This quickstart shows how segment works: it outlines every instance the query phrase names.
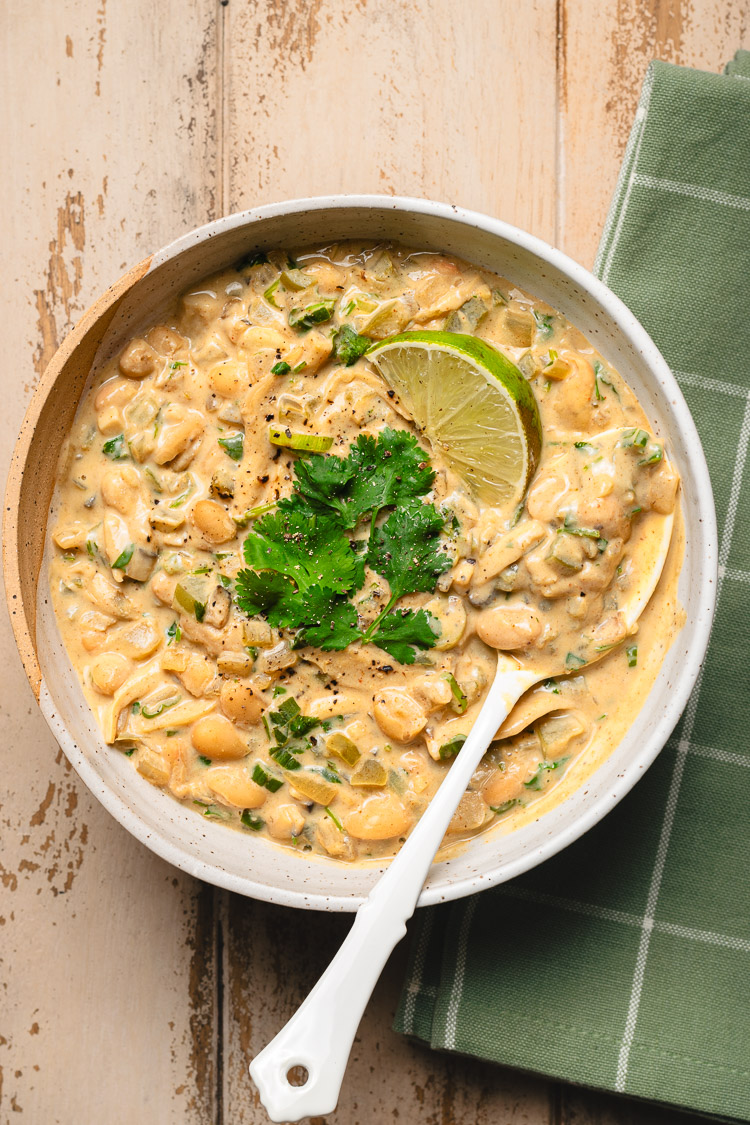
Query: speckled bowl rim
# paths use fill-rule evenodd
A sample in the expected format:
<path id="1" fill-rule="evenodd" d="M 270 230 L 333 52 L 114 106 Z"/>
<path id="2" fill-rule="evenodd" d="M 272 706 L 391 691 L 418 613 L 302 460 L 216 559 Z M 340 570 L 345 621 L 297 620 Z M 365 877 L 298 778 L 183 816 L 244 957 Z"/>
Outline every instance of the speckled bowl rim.
<path id="1" fill-rule="evenodd" d="M 692 625 L 692 641 L 667 702 L 660 705 L 659 716 L 643 745 L 631 757 L 608 792 L 602 794 L 573 823 L 548 836 L 513 861 L 500 861 L 492 872 L 441 881 L 439 877 L 426 886 L 418 905 L 425 906 L 462 897 L 518 876 L 560 851 L 588 831 L 629 792 L 664 747 L 690 696 L 707 649 L 715 605 L 717 558 L 715 513 L 709 475 L 698 434 L 684 398 L 670 370 L 653 341 L 623 302 L 590 272 L 542 240 L 495 218 L 452 205 L 417 198 L 368 195 L 340 195 L 293 200 L 262 206 L 216 220 L 179 237 L 125 276 L 142 277 L 195 245 L 229 229 L 250 226 L 264 219 L 334 208 L 351 208 L 402 211 L 466 225 L 503 239 L 553 267 L 575 285 L 612 322 L 643 363 L 644 368 L 668 398 L 673 418 L 685 439 L 692 471 L 698 484 L 703 536 L 700 544 L 702 573 L 708 575 Z M 112 790 L 108 789 L 71 736 L 58 713 L 44 679 L 40 686 L 39 703 L 52 732 L 81 778 L 115 819 L 159 856 L 192 875 L 230 891 L 287 906 L 351 912 L 364 900 L 362 895 L 328 895 L 311 888 L 305 891 L 253 882 L 252 876 L 238 877 L 147 830 L 142 821 Z M 62 345 L 70 352 L 89 313 Z"/>

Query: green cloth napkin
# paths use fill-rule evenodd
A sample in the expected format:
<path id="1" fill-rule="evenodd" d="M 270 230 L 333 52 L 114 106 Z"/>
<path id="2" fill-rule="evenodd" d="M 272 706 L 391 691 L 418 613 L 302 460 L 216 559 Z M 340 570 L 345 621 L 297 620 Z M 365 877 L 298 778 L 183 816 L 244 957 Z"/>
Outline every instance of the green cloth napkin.
<path id="1" fill-rule="evenodd" d="M 432 1045 L 554 1077 L 735 1120 L 750 1121 L 750 643 L 750 464 L 746 464 L 750 427 L 750 52 L 740 52 L 720 76 L 653 62 L 647 74 L 595 269 L 643 323 L 670 363 L 699 427 L 714 486 L 720 537 L 718 611 L 705 669 L 679 726 L 643 781 L 601 824 L 555 858 L 515 881 L 465 900 L 420 911 L 413 922 L 409 970 L 396 1019 L 396 1030 Z"/>

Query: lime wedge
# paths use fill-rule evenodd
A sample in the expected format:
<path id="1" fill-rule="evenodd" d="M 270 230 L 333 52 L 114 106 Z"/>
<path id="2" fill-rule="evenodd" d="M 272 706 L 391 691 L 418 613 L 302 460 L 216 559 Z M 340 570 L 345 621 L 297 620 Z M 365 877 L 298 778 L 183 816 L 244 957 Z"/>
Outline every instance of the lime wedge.
<path id="1" fill-rule="evenodd" d="M 466 483 L 475 499 L 485 504 L 510 509 L 520 503 L 538 464 L 542 439 L 538 407 L 532 389 L 517 367 L 488 343 L 473 336 L 437 331 L 418 331 L 391 336 L 369 349 L 366 355 L 395 392 L 422 433 Z"/>

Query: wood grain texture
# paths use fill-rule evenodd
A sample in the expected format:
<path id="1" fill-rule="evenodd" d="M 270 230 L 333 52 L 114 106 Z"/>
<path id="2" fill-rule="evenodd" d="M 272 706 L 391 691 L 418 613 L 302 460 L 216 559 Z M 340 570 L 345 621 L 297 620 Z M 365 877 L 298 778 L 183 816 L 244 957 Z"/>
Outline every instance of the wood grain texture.
<path id="1" fill-rule="evenodd" d="M 154 857 L 117 825 L 80 784 L 50 736 L 20 667 L 5 616 L 2 621 L 4 780 L 0 803 L 0 940 L 2 1004 L 0 1019 L 0 1120 L 49 1125 L 100 1121 L 112 1125 L 214 1122 L 216 1098 L 216 1047 L 213 893 Z M 92 299 L 149 250 L 215 213 L 216 22 L 213 4 L 161 3 L 156 23 L 146 1 L 45 0 L 33 8 L 17 0 L 0 4 L 0 42 L 3 46 L 1 138 L 9 158 L 4 169 L 6 205 L 1 219 L 6 281 L 0 319 L 5 356 L 1 426 L 3 473 L 32 387 L 64 335 Z"/>
<path id="2" fill-rule="evenodd" d="M 477 208 L 533 231 L 591 265 L 648 60 L 653 57 L 718 71 L 740 45 L 750 46 L 750 0 L 474 0 L 459 7 L 447 0 L 87 0 L 6 0 L 0 7 L 0 41 L 4 49 L 0 135 L 7 154 L 1 238 L 10 270 L 0 317 L 6 356 L 0 456 L 3 472 L 32 386 L 80 312 L 121 272 L 172 237 L 221 213 L 279 199 L 347 190 L 422 195 Z M 267 1119 L 247 1075 L 247 1063 L 292 1012 L 337 948 L 349 922 L 340 916 L 297 913 L 212 891 L 173 870 L 144 850 L 99 807 L 65 764 L 35 706 L 3 618 L 5 783 L 0 799 L 0 1125 L 10 1122 L 125 1125 L 265 1125 Z M 385 1120 L 451 1125 L 684 1125 L 684 1115 L 570 1088 L 408 1044 L 389 1029 L 403 974 L 405 948 L 396 950 L 363 1020 L 339 1107 L 327 1125 L 367 1125 Z"/>
<path id="3" fill-rule="evenodd" d="M 371 1000 L 354 1045 L 337 1110 L 325 1118 L 326 1125 L 368 1125 L 393 1119 L 430 1125 L 497 1125 L 500 1121 L 522 1125 L 542 1125 L 550 1120 L 552 1084 L 485 1063 L 430 1051 L 393 1033 L 391 1026 L 406 965 L 406 941 L 393 954 Z M 248 1063 L 295 1011 L 335 953 L 352 921 L 339 915 L 306 914 L 227 896 L 222 917 L 225 936 L 224 1109 L 226 1122 L 235 1125 L 258 1125 L 268 1120 L 247 1073 Z M 319 1125 L 323 1119 L 310 1119 Z"/>
<path id="4" fill-rule="evenodd" d="M 426 196 L 485 211 L 553 240 L 555 216 L 556 0 L 526 0 L 521 4 L 475 0 L 458 8 L 449 0 L 366 0 L 250 0 L 231 3 L 225 8 L 225 200 L 228 211 L 283 198 L 346 191 Z"/>
<path id="5" fill-rule="evenodd" d="M 741 0 L 560 0 L 560 30 L 558 72 L 560 100 L 559 147 L 558 245 L 578 261 L 591 268 L 614 188 L 648 64 L 653 58 L 719 73 L 738 48 L 750 48 L 750 1 Z"/>

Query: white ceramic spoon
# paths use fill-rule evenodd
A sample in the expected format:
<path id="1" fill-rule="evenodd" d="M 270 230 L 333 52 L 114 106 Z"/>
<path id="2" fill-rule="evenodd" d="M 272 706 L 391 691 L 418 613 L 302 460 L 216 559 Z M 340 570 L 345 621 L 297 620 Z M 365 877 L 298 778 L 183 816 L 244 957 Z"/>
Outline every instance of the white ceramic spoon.
<path id="1" fill-rule="evenodd" d="M 512 659 L 499 655 L 496 676 L 469 736 L 416 827 L 358 911 L 352 927 L 340 949 L 297 1012 L 251 1064 L 249 1070 L 272 1122 L 295 1122 L 306 1116 L 323 1116 L 335 1109 L 354 1037 L 368 1001 L 390 953 L 406 932 L 406 923 L 414 911 L 430 867 L 458 803 L 497 730 L 518 699 L 537 682 L 570 669 L 545 665 L 544 671 L 523 669 Z M 636 623 L 656 587 L 670 546 L 674 515 L 664 516 L 659 545 L 653 550 L 653 566 L 642 575 L 634 566 L 635 581 L 623 614 L 629 635 L 634 632 Z M 295 1085 L 287 1077 L 294 1067 L 302 1067 L 308 1073 L 303 1085 Z M 593 648 L 588 665 L 606 654 Z"/>

